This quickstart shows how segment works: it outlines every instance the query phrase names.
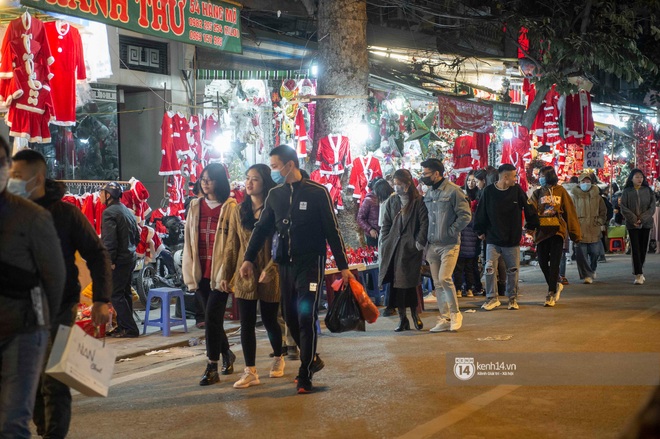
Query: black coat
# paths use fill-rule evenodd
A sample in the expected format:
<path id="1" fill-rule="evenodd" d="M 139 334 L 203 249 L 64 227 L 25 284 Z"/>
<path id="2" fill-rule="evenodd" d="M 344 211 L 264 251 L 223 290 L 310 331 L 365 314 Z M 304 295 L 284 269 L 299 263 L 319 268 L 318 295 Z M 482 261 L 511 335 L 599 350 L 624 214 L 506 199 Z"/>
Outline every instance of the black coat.
<path id="1" fill-rule="evenodd" d="M 103 211 L 102 220 L 102 242 L 109 253 L 112 264 L 117 265 L 132 263 L 135 259 L 135 252 L 140 239 L 140 236 L 136 221 L 131 211 L 119 201 L 110 205 Z"/>
<path id="2" fill-rule="evenodd" d="M 46 180 L 46 196 L 34 201 L 51 213 L 60 242 L 66 268 L 66 278 L 64 292 L 61 304 L 67 305 L 80 302 L 80 285 L 78 279 L 78 269 L 75 263 L 75 252 L 79 252 L 89 268 L 93 283 L 93 301 L 109 302 L 111 294 L 111 267 L 109 255 L 91 224 L 78 208 L 61 200 L 65 192 L 64 184 L 50 180 Z"/>
<path id="3" fill-rule="evenodd" d="M 379 250 L 380 265 L 379 272 L 379 284 L 382 285 L 390 281 L 388 274 L 389 269 L 393 275 L 393 288 L 414 288 L 419 284 L 423 254 L 423 250 L 417 250 L 416 243 L 423 247 L 427 246 L 428 222 L 428 212 L 422 196 L 414 201 L 408 214 L 402 214 L 402 204 L 399 196 L 394 195 L 387 200 L 383 207 L 385 211 L 380 235 Z"/>

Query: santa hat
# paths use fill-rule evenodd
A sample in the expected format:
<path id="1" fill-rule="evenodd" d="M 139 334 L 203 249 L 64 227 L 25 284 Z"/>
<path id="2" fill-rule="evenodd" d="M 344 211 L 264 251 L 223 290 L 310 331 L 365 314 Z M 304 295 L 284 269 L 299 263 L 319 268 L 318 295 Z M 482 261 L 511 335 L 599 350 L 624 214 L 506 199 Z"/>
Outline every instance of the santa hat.
<path id="1" fill-rule="evenodd" d="M 301 95 L 315 95 L 316 93 L 316 88 L 314 84 L 309 78 L 304 78 L 300 83 L 299 89 Z"/>

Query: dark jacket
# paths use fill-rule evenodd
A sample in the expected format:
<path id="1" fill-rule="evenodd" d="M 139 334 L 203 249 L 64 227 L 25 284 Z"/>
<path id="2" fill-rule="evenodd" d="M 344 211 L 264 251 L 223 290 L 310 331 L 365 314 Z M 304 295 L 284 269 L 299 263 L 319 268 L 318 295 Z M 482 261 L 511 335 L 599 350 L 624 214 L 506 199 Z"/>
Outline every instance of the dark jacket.
<path id="1" fill-rule="evenodd" d="M 121 265 L 131 263 L 135 260 L 135 251 L 140 238 L 139 232 L 135 218 L 125 205 L 119 202 L 110 205 L 103 211 L 102 220 L 102 231 L 101 235 L 103 244 L 109 253 L 111 261 L 113 265 Z"/>
<path id="2" fill-rule="evenodd" d="M 580 226 L 574 204 L 569 194 L 565 188 L 560 185 L 544 186 L 537 189 L 533 192 L 530 202 L 535 208 L 538 216 L 548 216 L 554 213 L 558 214 L 560 226 L 558 232 L 545 227 L 539 227 L 536 231 L 534 238 L 536 244 L 557 234 L 564 240 L 568 235 L 573 242 L 581 242 L 581 233 Z"/>
<path id="3" fill-rule="evenodd" d="M 326 256 L 326 241 L 330 245 L 338 270 L 347 269 L 348 266 L 343 239 L 341 235 L 330 196 L 325 187 L 309 179 L 303 179 L 291 184 L 281 184 L 270 190 L 264 204 L 264 209 L 253 231 L 244 257 L 245 261 L 254 262 L 266 239 L 270 239 L 275 230 L 288 238 L 289 262 L 303 261 L 311 256 Z"/>
<path id="4" fill-rule="evenodd" d="M 474 221 L 475 220 L 471 220 L 469 224 L 461 231 L 461 239 L 459 255 L 460 258 L 476 258 L 478 255 L 478 244 L 480 241 L 477 234 L 473 229 Z"/>
<path id="5" fill-rule="evenodd" d="M 48 317 L 57 315 L 60 306 L 65 279 L 65 269 L 58 237 L 50 213 L 34 203 L 5 191 L 0 194 L 0 262 L 2 266 L 0 274 L 0 340 L 10 337 L 20 332 L 28 332 L 49 325 Z M 45 320 L 43 325 L 39 324 L 32 309 L 30 288 L 37 285 L 41 285 L 45 311 Z M 33 285 L 18 288 L 17 283 L 26 284 L 27 281 Z M 26 274 L 15 276 L 20 271 Z"/>
<path id="6" fill-rule="evenodd" d="M 372 230 L 380 231 L 380 226 L 378 225 L 379 217 L 380 204 L 376 195 L 374 192 L 370 192 L 366 196 L 359 209 L 357 217 L 357 221 L 359 225 L 368 236 L 370 232 Z"/>
<path id="7" fill-rule="evenodd" d="M 476 210 L 473 228 L 477 235 L 486 234 L 486 243 L 504 247 L 516 247 L 520 245 L 523 227 L 522 214 L 524 212 L 526 222 L 525 227 L 530 230 L 536 229 L 538 225 L 538 220 L 535 209 L 528 203 L 528 199 L 521 187 L 517 184 L 505 190 L 498 189 L 494 183 L 484 188 Z"/>
<path id="8" fill-rule="evenodd" d="M 379 286 L 392 281 L 387 274 L 393 274 L 393 288 L 414 288 L 419 284 L 423 255 L 423 251 L 417 249 L 416 243 L 423 247 L 427 246 L 427 239 L 429 223 L 428 211 L 422 197 L 414 201 L 409 214 L 403 215 L 402 210 L 402 205 L 400 197 L 395 195 L 389 198 L 383 206 L 385 210 L 379 243 Z"/>
<path id="9" fill-rule="evenodd" d="M 51 213 L 60 242 L 66 268 L 66 278 L 62 306 L 77 303 L 80 299 L 80 285 L 78 279 L 78 269 L 75 262 L 75 252 L 79 252 L 81 257 L 85 260 L 93 281 L 93 301 L 109 302 L 112 288 L 111 279 L 112 274 L 109 254 L 90 223 L 78 208 L 61 200 L 65 192 L 65 185 L 51 180 L 46 180 L 46 195 L 34 202 L 45 208 Z"/>
<path id="10" fill-rule="evenodd" d="M 633 187 L 624 188 L 620 200 L 620 210 L 623 215 L 627 229 L 635 229 L 637 220 L 641 218 L 641 228 L 645 228 L 649 229 L 653 227 L 653 216 L 655 212 L 655 195 L 651 188 L 646 186 L 641 186 L 638 191 Z"/>

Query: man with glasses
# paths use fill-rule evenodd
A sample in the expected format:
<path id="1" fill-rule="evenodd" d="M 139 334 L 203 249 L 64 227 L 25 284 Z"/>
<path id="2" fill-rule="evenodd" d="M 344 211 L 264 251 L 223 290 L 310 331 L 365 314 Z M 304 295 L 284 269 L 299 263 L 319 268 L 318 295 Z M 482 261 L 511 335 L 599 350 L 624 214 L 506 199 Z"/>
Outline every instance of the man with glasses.
<path id="1" fill-rule="evenodd" d="M 30 428 L 37 388 L 47 346 L 50 317 L 58 314 L 65 282 L 65 267 L 59 239 L 50 213 L 41 207 L 21 197 L 11 194 L 7 189 L 10 168 L 9 147 L 4 139 L 0 138 L 0 355 L 0 438 L 31 438 Z"/>
<path id="2" fill-rule="evenodd" d="M 429 332 L 457 331 L 462 325 L 462 315 L 459 309 L 453 277 L 453 273 L 459 256 L 461 231 L 468 225 L 471 219 L 471 213 L 470 206 L 464 193 L 461 188 L 444 177 L 444 166 L 439 159 L 429 159 L 421 163 L 423 176 L 420 181 L 429 187 L 424 199 L 429 215 L 428 242 L 426 258 L 430 265 L 431 272 L 436 290 L 436 297 L 440 314 L 436 325 Z"/>

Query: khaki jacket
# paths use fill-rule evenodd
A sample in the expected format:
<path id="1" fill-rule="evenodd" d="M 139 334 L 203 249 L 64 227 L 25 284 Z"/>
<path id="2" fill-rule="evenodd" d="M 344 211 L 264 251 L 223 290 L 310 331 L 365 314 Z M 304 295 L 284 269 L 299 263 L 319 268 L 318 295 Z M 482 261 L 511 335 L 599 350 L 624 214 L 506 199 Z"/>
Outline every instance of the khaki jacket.
<path id="1" fill-rule="evenodd" d="M 239 204 L 231 209 L 229 224 L 229 230 L 222 261 L 221 280 L 227 280 L 236 298 L 248 300 L 263 300 L 267 302 L 280 302 L 278 266 L 271 261 L 271 254 L 272 240 L 268 239 L 265 244 L 257 254 L 254 264 L 255 279 L 246 280 L 242 279 L 239 272 L 252 232 L 241 225 L 240 210 Z M 272 280 L 267 283 L 257 283 L 262 271 L 266 271 Z"/>
<path id="2" fill-rule="evenodd" d="M 200 203 L 204 200 L 200 198 L 191 202 L 186 220 L 183 256 L 183 266 L 182 266 L 184 281 L 190 291 L 196 291 L 202 278 L 202 269 L 199 256 L 199 244 L 198 246 L 199 232 Z M 232 209 L 236 207 L 236 200 L 232 198 L 228 198 L 223 204 L 221 208 L 213 250 L 210 285 L 212 290 L 219 290 L 221 265 L 229 226 L 229 217 Z"/>
<path id="3" fill-rule="evenodd" d="M 586 243 L 597 243 L 602 237 L 601 226 L 605 225 L 607 220 L 607 208 L 598 188 L 596 185 L 592 185 L 590 190 L 585 192 L 577 185 L 571 189 L 571 193 L 580 225 L 581 235 L 581 242 Z"/>

